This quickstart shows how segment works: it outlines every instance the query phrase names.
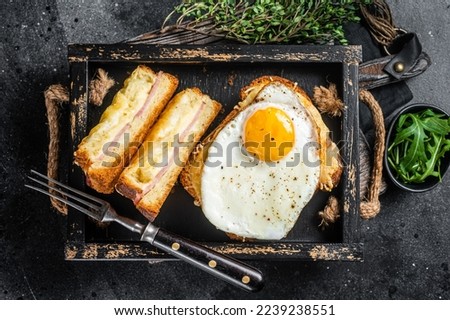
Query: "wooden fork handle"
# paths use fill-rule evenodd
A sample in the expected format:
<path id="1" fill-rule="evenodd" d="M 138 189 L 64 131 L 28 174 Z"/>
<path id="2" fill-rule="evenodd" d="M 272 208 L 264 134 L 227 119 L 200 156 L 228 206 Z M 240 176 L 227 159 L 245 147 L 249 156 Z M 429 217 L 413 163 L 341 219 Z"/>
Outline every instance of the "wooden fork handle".
<path id="1" fill-rule="evenodd" d="M 150 237 L 146 237 L 144 232 L 142 239 L 149 242 L 156 247 L 196 267 L 227 282 L 247 291 L 254 292 L 260 290 L 263 286 L 263 276 L 261 272 L 255 268 L 231 257 L 227 256 L 187 239 L 160 228 Z"/>

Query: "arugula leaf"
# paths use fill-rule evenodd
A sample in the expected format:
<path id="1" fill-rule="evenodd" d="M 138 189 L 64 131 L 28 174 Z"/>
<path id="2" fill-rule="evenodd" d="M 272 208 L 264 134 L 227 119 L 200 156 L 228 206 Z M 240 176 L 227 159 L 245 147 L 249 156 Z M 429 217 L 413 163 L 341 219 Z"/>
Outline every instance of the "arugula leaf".
<path id="1" fill-rule="evenodd" d="M 440 166 L 441 160 L 450 149 L 450 118 L 446 119 L 444 114 L 437 113 L 430 109 L 427 109 L 421 112 L 405 114 L 399 117 L 396 126 L 396 135 L 393 141 L 388 148 L 388 162 L 391 168 L 397 173 L 396 177 L 406 183 L 419 183 L 424 182 L 427 177 L 432 176 L 437 177 L 441 180 Z"/>

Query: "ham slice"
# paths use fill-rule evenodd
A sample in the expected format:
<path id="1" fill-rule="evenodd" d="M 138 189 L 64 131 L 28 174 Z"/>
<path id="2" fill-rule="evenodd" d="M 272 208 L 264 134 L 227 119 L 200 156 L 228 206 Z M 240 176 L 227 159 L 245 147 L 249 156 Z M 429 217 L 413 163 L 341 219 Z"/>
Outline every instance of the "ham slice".
<path id="1" fill-rule="evenodd" d="M 143 143 L 129 165 L 122 173 L 116 186 L 116 190 L 133 201 L 135 205 L 147 219 L 153 220 L 158 214 L 162 205 L 169 194 L 195 145 L 200 139 L 221 108 L 220 104 L 209 97 L 196 88 L 191 88 L 178 93 L 170 102 L 156 123 L 149 132 Z M 159 163 L 166 159 L 163 165 Z"/>
<path id="2" fill-rule="evenodd" d="M 125 81 L 124 86 L 116 93 L 110 106 L 106 108 L 101 117 L 99 122 L 82 141 L 75 153 L 75 163 L 81 167 L 85 174 L 88 185 L 99 193 L 112 193 L 117 180 L 124 168 L 128 165 L 130 160 L 145 137 L 149 129 L 154 123 L 174 93 L 178 85 L 178 79 L 167 73 L 162 72 L 156 73 L 151 69 L 143 65 L 139 65 Z"/>

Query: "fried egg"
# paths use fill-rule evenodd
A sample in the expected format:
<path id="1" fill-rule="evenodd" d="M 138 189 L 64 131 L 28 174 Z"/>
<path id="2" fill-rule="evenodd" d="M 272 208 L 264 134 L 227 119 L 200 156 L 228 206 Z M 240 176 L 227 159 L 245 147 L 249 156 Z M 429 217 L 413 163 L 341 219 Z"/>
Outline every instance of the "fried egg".
<path id="1" fill-rule="evenodd" d="M 312 197 L 318 188 L 320 175 L 320 148 L 317 130 L 313 120 L 294 91 L 280 82 L 271 82 L 260 91 L 252 102 L 233 119 L 227 123 L 217 135 L 208 150 L 208 154 L 202 170 L 201 183 L 201 202 L 202 210 L 209 221 L 219 229 L 243 238 L 277 240 L 286 236 L 298 219 L 302 210 Z"/>

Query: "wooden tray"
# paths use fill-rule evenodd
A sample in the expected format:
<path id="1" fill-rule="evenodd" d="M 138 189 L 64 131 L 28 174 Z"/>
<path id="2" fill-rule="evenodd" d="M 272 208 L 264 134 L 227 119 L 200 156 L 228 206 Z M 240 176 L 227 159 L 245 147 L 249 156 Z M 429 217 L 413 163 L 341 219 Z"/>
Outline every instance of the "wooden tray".
<path id="1" fill-rule="evenodd" d="M 342 118 L 332 119 L 324 116 L 324 120 L 332 131 L 333 140 L 338 143 L 345 166 L 340 185 L 335 192 L 341 200 L 341 220 L 325 232 L 320 230 L 317 212 L 324 207 L 328 195 L 319 191 L 304 209 L 294 228 L 285 239 L 278 241 L 257 241 L 243 243 L 231 240 L 208 221 L 181 186 L 177 185 L 165 203 L 154 224 L 240 259 L 252 259 L 336 260 L 361 261 L 363 257 L 363 246 L 360 242 L 359 209 L 358 104 L 358 66 L 361 59 L 361 47 L 355 46 L 225 45 L 214 45 L 203 47 L 185 45 L 181 46 L 130 45 L 126 44 L 104 45 L 69 45 L 69 61 L 71 69 L 71 143 L 74 151 L 81 140 L 98 121 L 100 116 L 128 75 L 139 64 L 146 64 L 155 70 L 163 70 L 178 76 L 180 82 L 178 91 L 191 86 L 196 86 L 224 105 L 226 111 L 217 118 L 212 128 L 228 113 L 239 100 L 238 95 L 239 89 L 261 75 L 279 75 L 296 82 L 311 95 L 314 87 L 332 82 L 337 83 L 338 91 L 347 107 Z M 174 259 L 169 255 L 159 251 L 149 244 L 138 242 L 139 238 L 116 224 L 100 226 L 74 210 L 68 210 L 68 241 L 65 251 L 66 260 L 161 260 Z M 116 194 L 106 196 L 97 194 L 85 185 L 83 174 L 77 166 L 72 164 L 69 177 L 71 185 L 110 201 L 119 213 L 146 223 L 144 219 L 134 207 L 131 201 Z M 102 108 L 88 104 L 88 83 L 98 68 L 103 68 L 115 79 L 116 84 L 106 96 Z"/>

